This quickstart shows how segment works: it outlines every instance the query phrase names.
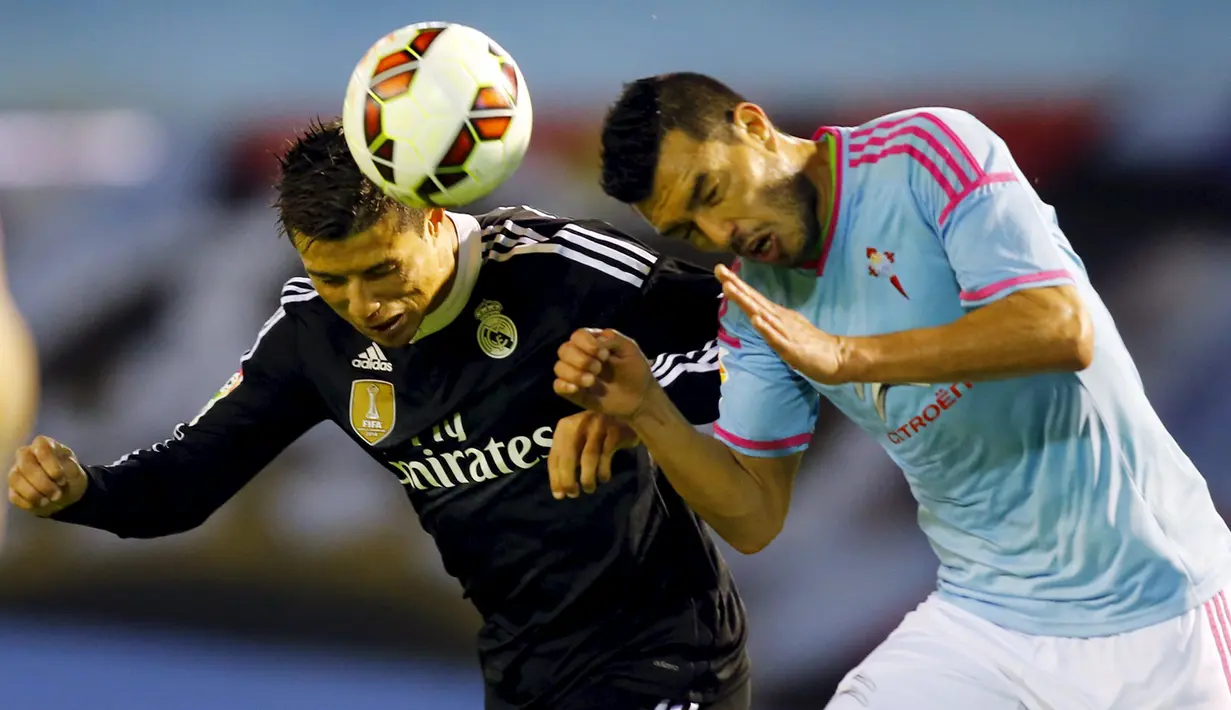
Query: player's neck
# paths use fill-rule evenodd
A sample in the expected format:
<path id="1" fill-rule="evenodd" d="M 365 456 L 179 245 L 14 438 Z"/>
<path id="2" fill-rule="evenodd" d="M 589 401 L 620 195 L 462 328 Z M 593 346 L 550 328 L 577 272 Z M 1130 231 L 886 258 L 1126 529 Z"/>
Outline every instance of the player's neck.
<path id="1" fill-rule="evenodd" d="M 456 282 L 459 269 L 459 239 L 457 230 L 452 220 L 447 217 L 441 221 L 436 238 L 440 259 L 451 265 L 449 276 L 430 304 L 427 313 L 429 314 L 437 310 L 448 298 Z"/>
<path id="2" fill-rule="evenodd" d="M 832 218 L 834 205 L 836 201 L 836 145 L 830 135 L 825 134 L 818 140 L 809 142 L 812 148 L 803 167 L 803 173 L 815 188 L 817 201 L 816 206 L 816 213 L 821 235 L 830 234 L 829 223 Z M 817 256 L 823 251 L 825 239 L 823 235 L 816 245 Z"/>

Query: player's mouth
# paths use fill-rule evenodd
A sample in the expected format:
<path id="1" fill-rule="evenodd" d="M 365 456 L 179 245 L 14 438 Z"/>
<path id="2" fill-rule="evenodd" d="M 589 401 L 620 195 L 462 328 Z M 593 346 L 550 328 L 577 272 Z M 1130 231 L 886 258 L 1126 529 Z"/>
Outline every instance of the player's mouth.
<path id="1" fill-rule="evenodd" d="M 766 233 L 755 236 L 747 242 L 744 251 L 746 257 L 756 261 L 771 263 L 777 262 L 781 255 L 778 241 L 772 233 Z"/>
<path id="2" fill-rule="evenodd" d="M 372 332 L 383 336 L 387 336 L 393 333 L 405 320 L 405 314 L 399 314 L 384 321 L 368 326 Z"/>

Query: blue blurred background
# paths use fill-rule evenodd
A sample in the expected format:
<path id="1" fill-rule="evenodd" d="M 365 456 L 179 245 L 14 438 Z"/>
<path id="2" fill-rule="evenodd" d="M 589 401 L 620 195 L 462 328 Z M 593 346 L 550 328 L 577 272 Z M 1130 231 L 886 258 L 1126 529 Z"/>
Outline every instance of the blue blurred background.
<path id="1" fill-rule="evenodd" d="M 1231 413 L 1231 142 L 1231 3 L 1217 0 L 1036 0 L 1032 3 L 892 0 L 828 1 L 638 0 L 609 4 L 548 0 L 447 2 L 224 0 L 209 3 L 0 0 L 0 212 L 4 215 L 11 282 L 38 338 L 46 375 L 39 430 L 72 446 L 84 461 L 105 462 L 165 437 L 227 379 L 298 263 L 289 244 L 277 238 L 270 204 L 275 151 L 311 117 L 338 113 L 347 75 L 371 42 L 395 27 L 429 18 L 464 22 L 490 33 L 519 60 L 536 102 L 532 152 L 521 171 L 486 204 L 527 203 L 562 214 L 606 218 L 653 242 L 641 224 L 597 189 L 597 129 L 604 106 L 627 79 L 686 68 L 715 74 L 767 107 L 782 126 L 804 135 L 821 123 L 852 124 L 911 105 L 951 105 L 971 110 L 1003 135 L 1084 258 L 1136 357 L 1154 405 L 1208 478 L 1220 507 L 1231 504 L 1225 425 Z M 338 432 L 323 427 L 307 436 L 202 528 L 174 539 L 135 542 L 10 514 L 0 564 L 0 707 L 6 709 L 478 708 L 482 697 L 472 643 L 478 620 L 440 564 L 397 483 Z M 878 446 L 831 411 L 826 412 L 782 537 L 754 558 L 727 551 L 750 612 L 758 709 L 818 708 L 837 679 L 933 588 L 936 560 L 918 531 L 907 487 Z"/>

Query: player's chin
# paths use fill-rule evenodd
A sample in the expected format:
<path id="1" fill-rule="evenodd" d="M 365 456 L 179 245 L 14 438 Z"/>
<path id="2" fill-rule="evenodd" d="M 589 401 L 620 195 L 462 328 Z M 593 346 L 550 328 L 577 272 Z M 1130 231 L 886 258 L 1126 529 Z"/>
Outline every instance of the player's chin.
<path id="1" fill-rule="evenodd" d="M 401 348 L 410 344 L 421 323 L 421 319 L 413 319 L 406 316 L 399 319 L 397 323 L 386 329 L 365 329 L 365 335 L 382 347 L 389 348 Z"/>
<path id="2" fill-rule="evenodd" d="M 741 259 L 745 261 L 750 261 L 776 267 L 799 267 L 807 260 L 799 255 L 776 253 L 770 253 L 768 254 L 741 255 Z"/>

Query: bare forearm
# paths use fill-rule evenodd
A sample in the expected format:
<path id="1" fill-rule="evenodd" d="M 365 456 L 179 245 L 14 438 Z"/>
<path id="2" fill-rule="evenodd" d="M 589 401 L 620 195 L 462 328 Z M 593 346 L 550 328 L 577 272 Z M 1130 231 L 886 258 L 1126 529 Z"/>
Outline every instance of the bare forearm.
<path id="1" fill-rule="evenodd" d="M 1074 288 L 1065 286 L 1019 292 L 973 312 L 947 325 L 866 337 L 842 338 L 845 355 L 842 380 L 885 383 L 971 381 L 1007 378 L 1051 371 L 1072 371 L 1084 369 L 1091 361 L 1093 336 L 1089 318 Z"/>
<path id="2" fill-rule="evenodd" d="M 738 461 L 732 451 L 721 442 L 698 431 L 689 424 L 661 390 L 656 387 L 641 412 L 630 424 L 678 493 L 721 537 L 741 551 L 754 552 L 769 542 L 781 527 L 783 514 L 770 485 L 760 481 Z"/>

